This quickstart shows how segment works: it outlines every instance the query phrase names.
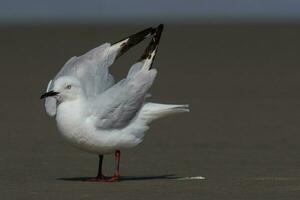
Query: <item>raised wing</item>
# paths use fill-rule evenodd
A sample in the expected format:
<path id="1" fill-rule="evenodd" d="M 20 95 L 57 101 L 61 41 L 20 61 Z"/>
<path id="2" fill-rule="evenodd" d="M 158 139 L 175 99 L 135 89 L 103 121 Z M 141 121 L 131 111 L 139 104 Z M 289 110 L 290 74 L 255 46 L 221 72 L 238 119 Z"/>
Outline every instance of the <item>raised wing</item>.
<path id="1" fill-rule="evenodd" d="M 109 66 L 113 64 L 114 61 L 128 50 L 133 46 L 139 43 L 149 36 L 155 32 L 155 28 L 148 28 L 144 30 L 130 36 L 112 45 L 108 43 L 102 45 L 91 50 L 85 54 L 81 56 L 77 57 L 76 56 L 69 59 L 56 76 L 53 80 L 54 81 L 61 76 L 72 76 L 76 77 L 81 81 L 83 88 L 85 92 L 88 97 L 94 97 L 104 91 L 115 83 L 113 76 L 109 72 Z M 47 113 L 51 116 L 54 116 L 56 113 L 56 99 L 49 97 L 46 100 L 45 105 Z M 54 84 L 50 84 L 49 90 L 51 90 Z"/>
<path id="2" fill-rule="evenodd" d="M 149 28 L 128 37 L 112 45 L 108 43 L 106 43 L 98 47 L 91 50 L 85 54 L 81 56 L 77 57 L 72 57 L 64 66 L 56 76 L 54 80 L 63 75 L 68 75 L 77 77 L 81 81 L 87 96 L 92 97 L 102 92 L 114 84 L 114 80 L 112 76 L 109 72 L 108 67 L 113 64 L 114 61 L 133 46 L 139 43 L 149 36 L 154 33 L 155 29 Z"/>
<path id="3" fill-rule="evenodd" d="M 126 78 L 122 80 L 115 85 L 99 95 L 91 101 L 93 115 L 92 116 L 96 121 L 96 127 L 100 129 L 116 129 L 121 128 L 127 126 L 144 104 L 144 100 L 154 80 L 157 73 L 156 69 L 151 68 L 158 46 L 161 34 L 163 29 L 163 25 L 159 25 L 155 34 L 148 47 L 143 55 L 141 60 L 137 63 L 132 66 Z"/>

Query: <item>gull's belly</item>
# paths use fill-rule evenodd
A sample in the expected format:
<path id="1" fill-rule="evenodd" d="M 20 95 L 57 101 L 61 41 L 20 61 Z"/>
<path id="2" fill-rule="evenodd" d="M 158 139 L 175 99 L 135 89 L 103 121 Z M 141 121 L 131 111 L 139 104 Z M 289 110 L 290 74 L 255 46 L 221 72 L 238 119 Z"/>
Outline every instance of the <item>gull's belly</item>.
<path id="1" fill-rule="evenodd" d="M 57 117 L 56 115 L 57 126 L 63 138 L 72 144 L 78 147 L 86 146 L 85 145 L 89 140 L 89 134 L 87 130 L 86 120 L 82 116 L 81 118 L 80 110 L 76 109 L 76 107 L 71 108 L 73 107 L 70 105 L 65 105 L 63 104 L 58 107 Z"/>
<path id="2" fill-rule="evenodd" d="M 83 150 L 88 151 L 95 153 L 94 147 L 98 145 L 98 151 L 100 151 L 99 147 L 101 147 L 101 143 L 95 143 L 97 137 L 101 137 L 101 134 L 95 136 L 95 130 L 91 123 L 90 123 L 88 118 L 85 114 L 81 102 L 74 101 L 72 102 L 66 102 L 59 105 L 58 108 L 56 118 L 57 126 L 63 138 L 74 146 Z"/>
<path id="3" fill-rule="evenodd" d="M 74 146 L 82 150 L 97 154 L 106 154 L 114 152 L 116 149 L 120 149 L 132 147 L 136 145 L 141 142 L 141 139 L 134 136 L 130 127 L 122 130 L 100 130 L 95 127 L 91 118 L 87 117 L 83 114 L 81 109 L 77 107 L 79 105 L 72 103 L 62 103 L 64 104 L 59 105 L 56 116 L 57 126 L 63 138 Z"/>
<path id="4" fill-rule="evenodd" d="M 80 119 L 77 115 L 73 115 L 70 117 L 65 116 L 65 118 L 63 113 L 59 114 L 59 111 L 57 114 L 57 126 L 63 138 L 74 146 L 82 150 L 98 154 L 104 152 L 102 153 L 113 151 L 113 149 L 111 146 L 107 146 L 103 143 L 101 138 L 102 134 L 101 133 L 95 134 L 95 133 L 94 129 L 90 126 L 89 127 L 89 123 L 87 119 Z"/>

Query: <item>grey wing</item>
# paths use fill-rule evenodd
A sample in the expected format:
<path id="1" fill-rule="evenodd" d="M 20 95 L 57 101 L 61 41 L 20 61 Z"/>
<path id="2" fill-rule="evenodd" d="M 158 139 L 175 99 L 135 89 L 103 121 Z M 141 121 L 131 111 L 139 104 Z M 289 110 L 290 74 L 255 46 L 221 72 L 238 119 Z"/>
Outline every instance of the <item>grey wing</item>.
<path id="1" fill-rule="evenodd" d="M 109 53 L 112 51 L 110 49 L 111 45 L 107 43 L 92 50 L 81 56 L 77 57 L 76 56 L 69 59 L 66 63 L 58 73 L 53 80 L 50 81 L 48 85 L 47 91 L 53 90 L 53 82 L 62 76 L 73 76 L 77 78 L 81 81 L 83 88 L 87 96 L 94 96 L 98 93 L 102 92 L 106 89 L 114 84 L 114 80 L 112 76 L 108 70 L 109 64 L 112 64 L 112 58 Z M 56 99 L 52 97 L 47 97 L 45 100 L 45 105 L 46 111 L 49 116 L 55 116 L 57 103 Z"/>
<path id="2" fill-rule="evenodd" d="M 125 80 L 124 79 L 95 98 L 91 103 L 92 104 L 93 116 L 96 120 L 95 124 L 97 128 L 102 129 L 116 129 L 121 128 L 127 126 L 130 122 L 136 115 L 143 105 L 146 96 L 148 91 L 153 83 L 157 73 L 156 69 L 151 68 L 157 49 L 163 27 L 161 24 L 157 29 L 157 31 L 154 36 L 144 54 L 141 61 L 132 66 Z"/>
<path id="3" fill-rule="evenodd" d="M 139 73 L 137 73 L 134 79 L 125 79 L 121 81 L 98 96 L 91 102 L 93 114 L 96 120 L 96 127 L 103 129 L 112 129 L 121 128 L 127 125 L 134 118 L 136 114 L 142 106 L 144 102 L 145 96 L 152 84 L 156 75 L 156 69 L 152 69 L 147 71 L 142 69 Z"/>
<path id="4" fill-rule="evenodd" d="M 93 96 L 104 91 L 106 89 L 114 84 L 114 80 L 108 69 L 113 62 L 113 56 L 109 53 L 111 53 L 111 44 L 106 43 L 96 48 L 91 50 L 85 54 L 81 56 L 77 57 L 72 57 L 63 67 L 54 79 L 54 81 L 62 76 L 71 76 L 75 77 L 80 81 L 85 92 L 88 97 Z"/>
<path id="5" fill-rule="evenodd" d="M 87 97 L 93 97 L 101 93 L 111 86 L 115 83 L 113 76 L 109 72 L 109 66 L 112 65 L 115 60 L 133 46 L 139 43 L 143 40 L 149 36 L 153 34 L 155 29 L 149 28 L 144 30 L 130 36 L 112 45 L 108 43 L 102 45 L 91 50 L 85 54 L 81 56 L 77 57 L 73 57 L 66 62 L 66 63 L 58 73 L 53 80 L 54 81 L 62 76 L 72 76 L 76 77 L 82 82 L 83 88 L 86 93 Z M 51 116 L 54 116 L 56 113 L 56 105 L 57 103 L 55 99 L 51 97 L 47 97 L 45 101 L 45 105 L 47 113 Z M 47 87 L 50 91 L 54 84 Z"/>
<path id="6" fill-rule="evenodd" d="M 76 57 L 71 58 L 65 65 L 57 75 L 55 79 L 63 75 L 68 75 L 77 77 L 81 82 L 88 97 L 93 97 L 100 93 L 104 91 L 115 83 L 113 77 L 109 72 L 109 66 L 111 66 L 115 60 L 128 50 L 133 46 L 139 43 L 149 36 L 154 33 L 155 29 L 151 28 L 148 28 L 144 30 L 130 36 L 112 45 L 108 43 L 106 43 L 98 47 L 91 50 L 82 56 Z"/>

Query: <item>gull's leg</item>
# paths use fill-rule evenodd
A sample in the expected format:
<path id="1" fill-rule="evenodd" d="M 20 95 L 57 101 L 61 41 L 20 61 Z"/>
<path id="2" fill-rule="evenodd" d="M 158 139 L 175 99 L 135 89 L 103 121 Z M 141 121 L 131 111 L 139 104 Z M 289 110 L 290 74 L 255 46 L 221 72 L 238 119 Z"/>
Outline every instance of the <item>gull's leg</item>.
<path id="1" fill-rule="evenodd" d="M 99 155 L 99 159 L 98 172 L 96 177 L 94 178 L 88 179 L 87 181 L 91 182 L 95 182 L 106 181 L 107 180 L 105 176 L 103 175 L 102 171 L 103 155 Z"/>
<path id="2" fill-rule="evenodd" d="M 96 178 L 99 179 L 105 179 L 105 177 L 102 172 L 102 167 L 103 159 L 103 155 L 99 155 L 99 162 L 98 169 L 98 173 Z"/>
<path id="3" fill-rule="evenodd" d="M 115 167 L 115 172 L 114 176 L 118 178 L 120 177 L 120 160 L 121 154 L 120 150 L 116 150 L 115 153 L 116 166 Z"/>
<path id="4" fill-rule="evenodd" d="M 120 179 L 120 160 L 121 154 L 120 150 L 116 150 L 115 153 L 115 172 L 114 176 L 109 179 L 108 181 L 112 182 L 117 181 Z"/>

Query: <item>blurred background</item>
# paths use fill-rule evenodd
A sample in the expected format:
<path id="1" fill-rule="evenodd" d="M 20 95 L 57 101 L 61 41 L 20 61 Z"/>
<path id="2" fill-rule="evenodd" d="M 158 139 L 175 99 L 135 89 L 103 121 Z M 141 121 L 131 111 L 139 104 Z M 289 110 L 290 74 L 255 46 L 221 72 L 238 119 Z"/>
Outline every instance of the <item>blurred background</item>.
<path id="1" fill-rule="evenodd" d="M 299 199 L 300 195 L 300 92 L 300 25 L 300 1 L 294 0 L 154 0 L 150 1 L 132 0 L 125 1 L 105 0 L 73 1 L 61 0 L 0 0 L 0 75 L 1 97 L 0 112 L 0 199 L 127 199 L 255 199 L 289 199 Z M 143 143 L 135 148 L 122 152 L 121 171 L 124 180 L 116 184 L 92 184 L 80 182 L 81 178 L 94 176 L 97 170 L 97 157 L 75 149 L 63 141 L 57 130 L 55 120 L 46 116 L 40 96 L 45 90 L 48 82 L 71 56 L 80 55 L 105 42 L 114 42 L 150 26 L 154 27 L 163 22 L 165 27 L 154 66 L 158 68 L 159 74 L 151 90 L 152 96 L 151 101 L 166 103 L 188 103 L 192 109 L 190 113 L 162 119 L 153 124 Z M 118 59 L 111 69 L 117 79 L 123 78 L 132 64 L 139 58 L 147 45 L 145 41 Z M 104 170 L 107 175 L 113 174 L 113 156 L 105 156 L 104 161 Z M 188 181 L 179 181 L 174 177 L 203 176 L 206 180 Z"/>
<path id="2" fill-rule="evenodd" d="M 296 0 L 195 0 L 166 0 L 162 1 L 156 0 L 145 0 L 141 1 L 137 0 L 118 1 L 114 0 L 90 0 L 86 1 L 78 0 L 54 0 L 50 1 L 42 0 L 0 0 L 0 20 L 1 24 L 94 24 L 132 24 L 157 23 L 182 23 L 186 24 L 209 23 L 255 22 L 258 23 L 284 23 L 297 22 L 300 17 L 299 10 L 300 2 Z"/>

